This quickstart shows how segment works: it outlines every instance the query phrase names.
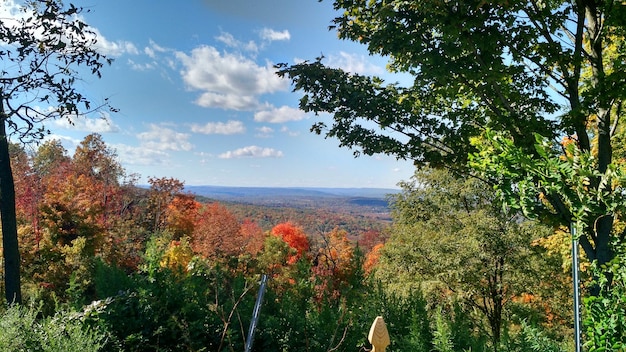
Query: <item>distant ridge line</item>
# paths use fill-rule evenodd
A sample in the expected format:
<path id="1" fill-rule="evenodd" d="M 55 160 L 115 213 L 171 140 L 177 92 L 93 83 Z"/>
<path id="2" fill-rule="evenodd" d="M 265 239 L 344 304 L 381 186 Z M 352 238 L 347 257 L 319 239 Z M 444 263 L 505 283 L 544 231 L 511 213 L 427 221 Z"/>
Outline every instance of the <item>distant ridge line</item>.
<path id="1" fill-rule="evenodd" d="M 193 186 L 185 186 L 186 191 L 199 195 L 208 197 L 213 196 L 248 197 L 264 197 L 268 196 L 287 197 L 360 197 L 386 199 L 389 194 L 396 194 L 401 191 L 397 189 L 379 188 L 344 188 L 306 187 L 241 187 L 202 185 L 195 185 Z"/>

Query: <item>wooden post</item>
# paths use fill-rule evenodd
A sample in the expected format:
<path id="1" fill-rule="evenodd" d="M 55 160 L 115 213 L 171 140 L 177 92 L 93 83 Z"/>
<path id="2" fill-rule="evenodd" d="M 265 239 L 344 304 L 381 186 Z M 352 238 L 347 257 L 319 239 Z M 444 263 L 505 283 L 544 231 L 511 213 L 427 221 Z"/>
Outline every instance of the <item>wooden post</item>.
<path id="1" fill-rule="evenodd" d="M 386 325 L 382 316 L 378 316 L 374 321 L 370 329 L 368 337 L 369 342 L 373 345 L 371 352 L 385 352 L 386 347 L 390 344 L 390 339 L 388 331 Z"/>

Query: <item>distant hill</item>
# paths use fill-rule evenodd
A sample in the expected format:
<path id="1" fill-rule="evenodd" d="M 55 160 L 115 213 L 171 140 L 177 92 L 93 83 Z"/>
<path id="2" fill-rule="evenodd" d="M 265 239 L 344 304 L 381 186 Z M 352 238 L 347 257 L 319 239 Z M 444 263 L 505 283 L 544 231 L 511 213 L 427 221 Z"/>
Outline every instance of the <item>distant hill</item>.
<path id="1" fill-rule="evenodd" d="M 388 213 L 388 208 L 387 198 L 389 194 L 399 193 L 398 189 L 370 188 L 318 188 L 246 187 L 200 186 L 186 186 L 185 190 L 198 196 L 218 201 L 257 205 L 302 208 L 324 208 L 348 210 L 350 212 L 369 212 Z"/>
<path id="2" fill-rule="evenodd" d="M 327 232 L 337 227 L 347 230 L 353 239 L 369 230 L 379 231 L 391 221 L 387 196 L 401 191 L 394 189 L 366 188 L 285 188 L 251 187 L 195 186 L 186 186 L 185 190 L 195 195 L 199 201 L 207 202 L 216 201 L 224 204 L 241 219 L 249 219 L 253 220 L 266 230 L 281 222 L 292 221 L 304 227 L 307 233 L 312 234 Z"/>
<path id="3" fill-rule="evenodd" d="M 399 193 L 398 189 L 370 188 L 305 188 L 273 187 L 236 187 L 214 186 L 185 186 L 186 190 L 197 195 L 213 198 L 224 198 L 232 200 L 237 199 L 255 199 L 272 197 L 277 198 L 295 198 L 299 197 L 314 198 L 328 198 L 347 197 L 366 198 L 385 199 L 388 194 Z"/>

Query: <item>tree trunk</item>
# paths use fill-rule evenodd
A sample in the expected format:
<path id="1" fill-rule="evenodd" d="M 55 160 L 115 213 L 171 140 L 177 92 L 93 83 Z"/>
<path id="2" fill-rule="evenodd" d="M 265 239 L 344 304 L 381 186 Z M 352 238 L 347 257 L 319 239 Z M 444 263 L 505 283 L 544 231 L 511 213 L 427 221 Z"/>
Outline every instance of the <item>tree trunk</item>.
<path id="1" fill-rule="evenodd" d="M 5 292 L 7 303 L 14 303 L 21 304 L 22 301 L 20 279 L 20 257 L 18 245 L 14 181 L 11 167 L 9 151 L 8 137 L 6 133 L 6 119 L 4 112 L 3 106 L 0 105 L 0 210 L 4 264 Z"/>

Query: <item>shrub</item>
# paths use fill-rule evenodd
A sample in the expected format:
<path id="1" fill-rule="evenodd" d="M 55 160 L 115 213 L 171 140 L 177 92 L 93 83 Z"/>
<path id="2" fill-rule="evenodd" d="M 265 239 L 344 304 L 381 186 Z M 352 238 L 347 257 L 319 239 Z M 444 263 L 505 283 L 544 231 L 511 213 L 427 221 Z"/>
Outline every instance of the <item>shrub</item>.
<path id="1" fill-rule="evenodd" d="M 2 315 L 0 322 L 0 351 L 29 352 L 92 352 L 101 351 L 105 341 L 105 333 L 87 326 L 79 314 L 68 311 L 61 311 L 52 317 L 38 318 L 39 310 L 32 307 L 10 306 Z"/>
<path id="2" fill-rule="evenodd" d="M 601 268 L 594 268 L 597 278 L 597 283 L 601 288 L 600 294 L 596 296 L 591 296 L 584 299 L 584 318 L 583 323 L 586 335 L 585 346 L 589 352 L 602 351 L 618 351 L 626 350 L 626 257 L 622 249 L 612 261 Z"/>

